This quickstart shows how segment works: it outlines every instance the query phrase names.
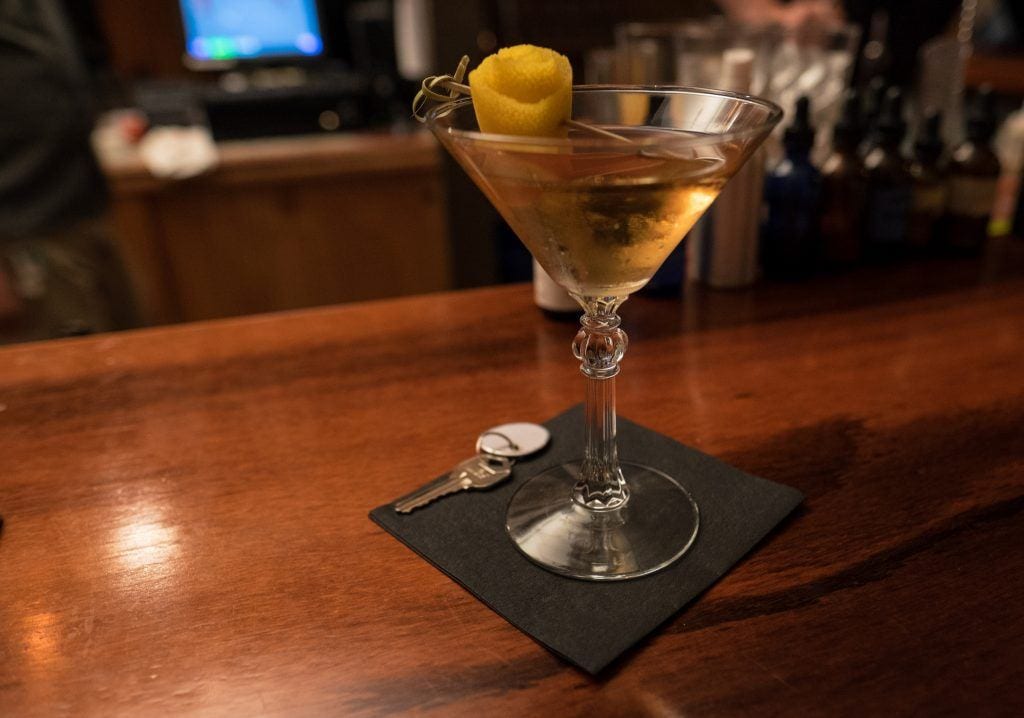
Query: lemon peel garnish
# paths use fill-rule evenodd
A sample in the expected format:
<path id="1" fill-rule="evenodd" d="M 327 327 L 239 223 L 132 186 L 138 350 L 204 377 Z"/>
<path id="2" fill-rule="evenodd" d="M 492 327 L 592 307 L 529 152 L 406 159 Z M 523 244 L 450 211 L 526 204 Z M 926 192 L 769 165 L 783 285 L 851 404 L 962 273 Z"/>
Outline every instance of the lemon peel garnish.
<path id="1" fill-rule="evenodd" d="M 425 77 L 412 103 L 412 116 L 422 123 L 426 122 L 425 108 L 428 101 L 450 104 L 460 96 L 473 95 L 473 105 L 481 131 L 505 134 L 561 136 L 563 127 L 570 127 L 631 144 L 631 139 L 599 127 L 571 119 L 572 71 L 567 59 L 554 51 L 527 45 L 506 48 L 488 57 L 470 75 L 471 86 L 463 83 L 470 57 L 463 55 L 454 73 Z M 477 74 L 484 64 L 505 52 L 503 60 L 482 75 Z M 501 117 L 501 111 L 511 108 L 518 119 L 506 120 Z M 492 73 L 498 76 L 499 88 L 507 91 L 508 95 L 495 91 Z M 485 95 L 483 117 L 479 114 L 480 97 Z M 529 62 L 525 68 L 515 66 L 525 57 Z M 550 53 L 548 57 L 533 55 L 533 50 Z M 473 93 L 473 77 L 477 78 Z"/>
<path id="2" fill-rule="evenodd" d="M 479 66 L 469 73 L 469 85 L 472 91 L 474 108 L 480 129 L 485 132 L 512 135 L 541 136 L 556 136 L 571 115 L 572 95 L 572 70 L 568 59 L 555 51 L 530 45 L 519 45 L 502 49 L 484 59 Z"/>
<path id="3" fill-rule="evenodd" d="M 536 136 L 558 136 L 564 124 L 570 123 L 572 95 L 572 70 L 568 59 L 555 51 L 530 45 L 519 45 L 502 49 L 486 58 L 469 75 L 468 84 L 462 84 L 470 58 L 463 56 L 455 72 L 450 75 L 438 75 L 425 78 L 413 101 L 413 116 L 424 122 L 423 111 L 427 101 L 447 103 L 462 95 L 472 94 L 474 111 L 481 131 L 489 133 Z"/>

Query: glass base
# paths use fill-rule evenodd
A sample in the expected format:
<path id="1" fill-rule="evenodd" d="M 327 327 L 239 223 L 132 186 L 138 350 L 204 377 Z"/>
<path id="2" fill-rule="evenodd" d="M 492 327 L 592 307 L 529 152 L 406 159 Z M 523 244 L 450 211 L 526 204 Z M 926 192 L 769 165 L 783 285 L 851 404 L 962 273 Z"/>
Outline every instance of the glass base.
<path id="1" fill-rule="evenodd" d="M 627 463 L 620 464 L 630 493 L 626 505 L 619 509 L 598 511 L 590 510 L 573 500 L 573 488 L 579 477 L 579 462 L 554 467 L 530 479 L 512 496 L 505 526 L 513 542 L 530 560 L 555 573 L 586 580 L 622 580 L 646 575 L 664 568 L 683 556 L 695 541 L 699 523 L 698 508 L 690 494 L 671 477 L 653 468 Z"/>

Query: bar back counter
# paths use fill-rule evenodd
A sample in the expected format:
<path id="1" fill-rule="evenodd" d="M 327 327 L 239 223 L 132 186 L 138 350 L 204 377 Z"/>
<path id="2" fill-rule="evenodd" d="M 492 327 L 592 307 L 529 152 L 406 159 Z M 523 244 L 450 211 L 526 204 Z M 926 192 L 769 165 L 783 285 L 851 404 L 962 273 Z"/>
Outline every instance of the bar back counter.
<path id="1" fill-rule="evenodd" d="M 452 253 L 449 245 L 439 151 L 434 140 L 426 133 L 396 134 L 380 132 L 219 142 L 220 165 L 208 173 L 185 181 L 154 179 L 135 154 L 100 158 L 112 186 L 114 229 L 146 322 L 153 324 L 232 316 L 268 311 L 444 290 L 452 287 Z"/>

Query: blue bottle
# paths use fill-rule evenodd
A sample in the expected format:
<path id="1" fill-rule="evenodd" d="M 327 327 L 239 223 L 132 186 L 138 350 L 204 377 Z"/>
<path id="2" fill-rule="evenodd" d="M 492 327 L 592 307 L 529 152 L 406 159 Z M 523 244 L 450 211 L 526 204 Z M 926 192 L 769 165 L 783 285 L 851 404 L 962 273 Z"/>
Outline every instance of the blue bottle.
<path id="1" fill-rule="evenodd" d="M 785 158 L 768 173 L 765 180 L 766 219 L 762 227 L 761 248 L 762 267 L 766 277 L 778 279 L 796 279 L 809 276 L 818 262 L 820 250 L 819 214 L 822 195 L 822 178 L 820 172 L 810 161 L 810 152 L 814 143 L 815 132 L 810 123 L 810 100 L 805 96 L 798 100 L 794 119 L 784 133 Z"/>

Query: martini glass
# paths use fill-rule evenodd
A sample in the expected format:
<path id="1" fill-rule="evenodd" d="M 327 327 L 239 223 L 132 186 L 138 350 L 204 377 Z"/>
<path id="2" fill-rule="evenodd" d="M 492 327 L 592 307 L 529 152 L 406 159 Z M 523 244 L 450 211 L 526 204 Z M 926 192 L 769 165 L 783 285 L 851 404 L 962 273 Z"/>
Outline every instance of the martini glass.
<path id="1" fill-rule="evenodd" d="M 586 381 L 585 452 L 577 462 L 551 468 L 523 484 L 511 499 L 505 524 L 511 540 L 529 559 L 556 573 L 587 580 L 627 579 L 655 572 L 683 556 L 697 537 L 700 510 L 685 487 L 687 480 L 641 464 L 619 462 L 616 443 L 615 379 L 628 342 L 616 311 L 629 295 L 644 286 L 726 184 L 782 117 L 781 109 L 766 101 L 736 94 L 691 88 L 605 86 L 578 86 L 573 89 L 573 121 L 565 125 L 563 137 L 549 138 L 495 135 L 479 131 L 470 97 L 437 106 L 427 114 L 427 124 L 502 215 L 547 273 L 573 296 L 585 311 L 572 347 Z"/>

